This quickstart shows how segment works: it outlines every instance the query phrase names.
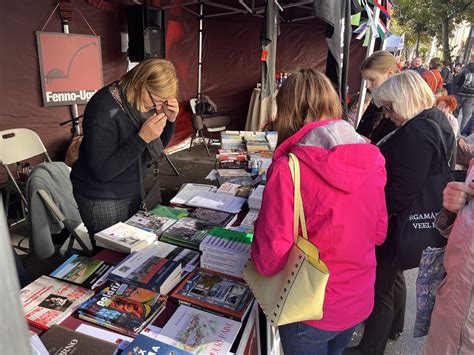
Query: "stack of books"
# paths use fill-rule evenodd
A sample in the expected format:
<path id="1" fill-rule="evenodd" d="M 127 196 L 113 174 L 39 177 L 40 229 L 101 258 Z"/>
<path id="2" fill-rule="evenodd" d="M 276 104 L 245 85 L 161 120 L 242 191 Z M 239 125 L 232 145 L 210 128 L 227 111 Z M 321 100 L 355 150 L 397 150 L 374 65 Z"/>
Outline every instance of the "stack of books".
<path id="1" fill-rule="evenodd" d="M 156 234 L 121 222 L 118 223 L 95 234 L 96 245 L 105 248 L 125 253 L 130 253 L 145 248 L 155 241 L 157 238 Z"/>
<path id="2" fill-rule="evenodd" d="M 197 354 L 228 354 L 233 343 L 237 336 L 242 324 L 240 322 L 226 318 L 183 305 L 181 305 L 165 325 L 157 336 L 157 340 L 175 347 L 182 350 Z"/>
<path id="3" fill-rule="evenodd" d="M 243 141 L 239 131 L 225 131 L 221 132 L 221 148 L 224 149 L 230 149 L 245 150 L 245 146 L 244 141 Z"/>
<path id="4" fill-rule="evenodd" d="M 250 289 L 242 279 L 225 275 L 205 269 L 197 269 L 188 276 L 178 287 L 172 294 L 172 298 L 176 299 L 179 303 L 221 315 L 240 321 L 245 317 L 253 302 L 254 298 Z"/>
<path id="5" fill-rule="evenodd" d="M 217 178 L 219 185 L 221 185 L 227 182 L 242 185 L 250 184 L 252 181 L 251 174 L 244 169 L 217 169 Z"/>
<path id="6" fill-rule="evenodd" d="M 277 148 L 276 147 L 278 139 L 278 132 L 274 131 L 266 131 L 265 134 L 266 134 L 266 138 L 269 144 L 270 150 L 273 151 Z"/>
<path id="7" fill-rule="evenodd" d="M 137 252 L 131 254 L 116 266 L 109 276 L 109 279 L 154 291 L 163 295 L 167 294 L 198 264 L 199 252 L 158 241 L 150 246 Z"/>
<path id="8" fill-rule="evenodd" d="M 81 305 L 78 312 L 79 318 L 105 327 L 130 336 L 135 336 L 157 317 L 164 309 L 166 301 L 157 292 L 114 281 L 109 281 L 104 289 Z"/>
<path id="9" fill-rule="evenodd" d="M 252 209 L 250 209 L 245 216 L 239 225 L 245 228 L 247 230 L 253 231 L 255 227 L 255 223 L 258 217 L 259 213 L 260 212 Z"/>
<path id="10" fill-rule="evenodd" d="M 258 185 L 252 192 L 249 197 L 248 200 L 248 204 L 250 209 L 258 212 L 260 210 L 262 202 L 263 197 L 264 185 Z"/>
<path id="11" fill-rule="evenodd" d="M 218 149 L 218 154 L 216 155 L 216 159 L 220 168 L 240 168 L 247 169 L 247 154 L 244 150 L 236 149 Z"/>
<path id="12" fill-rule="evenodd" d="M 92 297 L 94 292 L 79 286 L 74 285 L 46 276 L 42 276 L 25 287 L 20 292 L 20 296 L 25 317 L 29 324 L 43 329 L 47 329 L 53 325 L 58 324 L 70 315 L 85 301 Z"/>
<path id="13" fill-rule="evenodd" d="M 250 256 L 250 252 L 252 239 L 252 234 L 216 227 L 208 233 L 200 245 L 200 250 L 202 251 L 201 262 L 201 267 L 237 277 L 241 277 L 242 271 Z"/>

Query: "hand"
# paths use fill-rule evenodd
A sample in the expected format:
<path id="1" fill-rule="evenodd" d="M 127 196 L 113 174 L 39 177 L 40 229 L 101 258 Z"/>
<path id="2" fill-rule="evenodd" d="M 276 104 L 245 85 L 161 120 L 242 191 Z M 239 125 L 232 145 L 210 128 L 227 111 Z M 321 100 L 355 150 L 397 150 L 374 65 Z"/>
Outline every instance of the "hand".
<path id="1" fill-rule="evenodd" d="M 443 192 L 443 207 L 450 211 L 455 213 L 459 212 L 466 203 L 468 196 L 474 196 L 474 182 L 471 182 L 468 187 L 464 183 L 458 182 L 449 182 Z"/>
<path id="2" fill-rule="evenodd" d="M 142 125 L 138 134 L 147 144 L 154 140 L 160 137 L 166 124 L 166 117 L 165 113 L 161 113 L 157 114 L 155 113 L 146 120 Z"/>
<path id="3" fill-rule="evenodd" d="M 172 99 L 167 100 L 167 105 L 164 105 L 164 109 L 163 110 L 167 117 L 169 122 L 174 122 L 179 112 L 179 106 L 178 102 L 176 98 L 172 98 Z"/>

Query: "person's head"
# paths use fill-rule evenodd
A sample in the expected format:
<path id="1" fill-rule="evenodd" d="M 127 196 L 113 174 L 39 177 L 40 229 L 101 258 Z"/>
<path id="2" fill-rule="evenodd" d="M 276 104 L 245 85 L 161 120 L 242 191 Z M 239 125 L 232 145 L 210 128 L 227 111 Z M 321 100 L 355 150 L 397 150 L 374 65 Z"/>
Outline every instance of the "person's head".
<path id="1" fill-rule="evenodd" d="M 276 97 L 277 109 L 277 113 L 275 121 L 275 127 L 278 132 L 278 142 L 280 143 L 295 133 L 306 124 L 311 122 L 341 117 L 342 111 L 340 100 L 331 82 L 324 74 L 319 71 L 311 69 L 302 69 L 294 73 L 285 80 Z"/>
<path id="2" fill-rule="evenodd" d="M 178 92 L 178 81 L 175 69 L 172 63 L 166 60 L 154 58 L 145 60 L 140 63 L 124 75 L 120 81 L 120 86 L 124 91 L 127 98 L 130 103 L 141 112 L 149 111 L 153 109 L 157 111 L 161 109 L 163 104 L 166 104 L 166 100 L 176 97 Z"/>
<path id="3" fill-rule="evenodd" d="M 445 67 L 449 67 L 451 65 L 450 60 L 446 59 L 444 59 L 443 62 L 443 66 Z"/>
<path id="4" fill-rule="evenodd" d="M 422 63 L 422 61 L 421 57 L 415 57 L 412 62 L 413 69 L 414 67 L 415 69 L 421 67 Z"/>
<path id="5" fill-rule="evenodd" d="M 439 67 L 440 63 L 440 58 L 435 57 L 430 60 L 430 65 L 429 63 L 430 69 L 435 69 Z"/>
<path id="6" fill-rule="evenodd" d="M 436 99 L 437 98 L 443 96 L 447 96 L 448 94 L 448 93 L 447 89 L 443 88 L 440 88 L 436 90 L 434 94 Z"/>
<path id="7" fill-rule="evenodd" d="M 446 114 L 455 110 L 457 106 L 457 101 L 455 97 L 451 95 L 452 96 L 442 96 L 437 98 L 436 101 L 436 105 L 439 110 Z"/>
<path id="8" fill-rule="evenodd" d="M 424 110 L 433 107 L 434 103 L 434 97 L 430 88 L 427 84 L 417 72 L 408 70 L 393 76 L 387 80 L 377 89 L 373 95 L 374 102 L 378 107 L 382 107 L 386 117 L 390 118 L 396 125 L 402 125 L 407 121 L 414 117 Z"/>
<path id="9" fill-rule="evenodd" d="M 373 92 L 377 87 L 390 77 L 399 71 L 398 69 L 397 60 L 390 52 L 386 51 L 376 51 L 362 62 L 360 69 L 362 76 L 367 82 L 367 88 L 369 92 Z"/>

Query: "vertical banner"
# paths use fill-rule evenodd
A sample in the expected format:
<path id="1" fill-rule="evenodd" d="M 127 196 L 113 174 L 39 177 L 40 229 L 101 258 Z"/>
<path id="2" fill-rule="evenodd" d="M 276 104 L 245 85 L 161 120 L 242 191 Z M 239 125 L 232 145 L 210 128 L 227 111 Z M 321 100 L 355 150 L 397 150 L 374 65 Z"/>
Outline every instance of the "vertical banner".
<path id="1" fill-rule="evenodd" d="M 43 101 L 43 106 L 61 106 L 75 104 L 86 104 L 94 93 L 103 86 L 103 76 L 100 37 L 90 35 L 43 32 L 36 32 Z"/>

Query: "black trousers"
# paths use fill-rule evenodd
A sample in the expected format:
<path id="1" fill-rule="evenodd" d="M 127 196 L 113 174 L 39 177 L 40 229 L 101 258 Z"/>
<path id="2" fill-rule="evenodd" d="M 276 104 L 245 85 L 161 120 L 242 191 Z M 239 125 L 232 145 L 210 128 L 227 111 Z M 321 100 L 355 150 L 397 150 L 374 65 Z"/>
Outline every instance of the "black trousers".
<path id="1" fill-rule="evenodd" d="M 384 353 L 386 344 L 390 335 L 395 333 L 402 332 L 404 327 L 404 322 L 406 299 L 406 287 L 403 272 L 393 265 L 392 259 L 378 258 L 377 263 L 375 289 L 375 301 L 374 308 L 370 316 L 365 322 L 365 330 L 361 341 L 358 347 L 363 354 L 374 355 L 383 355 Z"/>

